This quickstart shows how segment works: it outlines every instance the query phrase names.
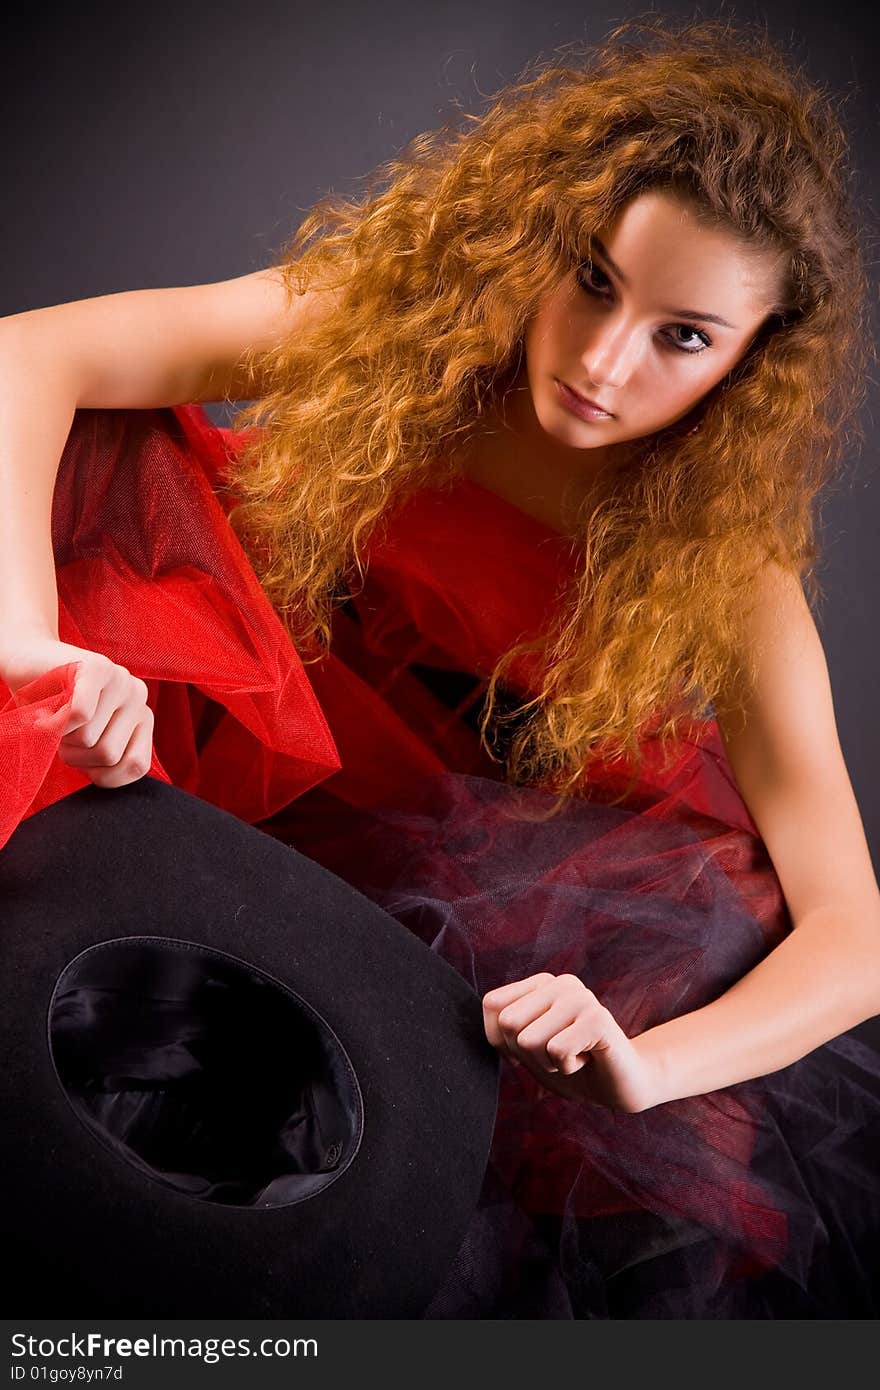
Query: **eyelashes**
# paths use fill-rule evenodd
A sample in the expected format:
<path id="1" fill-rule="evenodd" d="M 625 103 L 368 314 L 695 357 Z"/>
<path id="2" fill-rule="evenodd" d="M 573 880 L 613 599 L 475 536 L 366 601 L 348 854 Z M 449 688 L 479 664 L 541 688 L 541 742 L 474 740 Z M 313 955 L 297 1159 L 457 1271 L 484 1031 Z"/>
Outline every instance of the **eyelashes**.
<path id="1" fill-rule="evenodd" d="M 577 266 L 576 278 L 580 287 L 590 293 L 602 293 L 602 288 L 591 283 L 589 277 L 597 274 L 601 276 L 605 283 L 610 286 L 608 278 L 590 258 L 586 258 Z"/>
<path id="2" fill-rule="evenodd" d="M 608 290 L 612 288 L 609 278 L 593 260 L 588 257 L 578 265 L 576 272 L 577 285 L 588 294 L 595 297 L 604 297 Z M 698 355 L 712 345 L 712 340 L 706 333 L 692 324 L 681 323 L 668 326 L 673 330 L 684 330 L 690 337 L 698 339 L 701 345 L 697 347 L 687 347 L 680 341 L 667 337 L 667 340 L 674 349 L 689 355 Z M 591 278 L 598 275 L 604 281 L 604 285 L 596 285 Z"/>

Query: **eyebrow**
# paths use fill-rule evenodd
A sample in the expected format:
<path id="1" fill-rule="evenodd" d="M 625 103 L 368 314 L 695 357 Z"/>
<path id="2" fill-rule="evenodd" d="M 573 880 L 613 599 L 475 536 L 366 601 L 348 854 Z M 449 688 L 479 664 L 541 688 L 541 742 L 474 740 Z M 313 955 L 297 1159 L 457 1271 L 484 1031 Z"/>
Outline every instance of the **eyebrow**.
<path id="1" fill-rule="evenodd" d="M 673 317 L 694 318 L 734 329 L 737 327 L 720 316 L 689 309 L 663 307 L 660 311 Z M 597 235 L 591 233 L 590 240 L 591 244 L 597 248 L 608 267 L 624 286 L 628 284 L 627 278 L 619 267 L 609 254 L 604 244 Z"/>

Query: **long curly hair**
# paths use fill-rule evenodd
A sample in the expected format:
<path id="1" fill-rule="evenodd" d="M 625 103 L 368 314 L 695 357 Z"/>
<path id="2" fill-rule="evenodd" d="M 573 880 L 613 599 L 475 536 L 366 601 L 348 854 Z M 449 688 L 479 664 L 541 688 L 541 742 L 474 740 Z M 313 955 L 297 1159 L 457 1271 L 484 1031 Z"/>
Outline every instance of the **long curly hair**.
<path id="1" fill-rule="evenodd" d="M 648 737 L 669 750 L 748 669 L 738 634 L 747 587 L 769 560 L 798 575 L 812 604 L 819 598 L 813 504 L 841 456 L 864 434 L 857 418 L 871 356 L 865 261 L 849 187 L 848 140 L 834 104 L 760 30 L 704 20 L 674 27 L 656 16 L 621 24 L 601 46 L 568 45 L 560 60 L 535 62 L 484 111 L 418 137 L 372 175 L 360 200 L 329 195 L 316 204 L 275 260 L 291 301 L 313 285 L 328 290 L 326 311 L 270 351 L 248 355 L 263 391 L 233 417 L 233 431 L 248 431 L 230 463 L 231 521 L 265 589 L 306 662 L 320 659 L 331 641 L 332 610 L 365 580 L 367 541 L 392 504 L 456 474 L 450 455 L 514 381 L 522 363 L 524 330 L 544 295 L 589 254 L 591 231 L 609 224 L 633 196 L 655 187 L 676 190 L 749 246 L 782 256 L 783 294 L 742 359 L 685 419 L 644 440 L 581 517 L 575 578 L 548 631 L 512 646 L 490 674 L 482 716 L 482 740 L 494 757 L 503 721 L 513 721 L 504 770 L 510 782 L 586 792 L 593 757 L 638 771 Z M 539 648 L 541 676 L 513 711 L 498 698 L 511 662 Z"/>

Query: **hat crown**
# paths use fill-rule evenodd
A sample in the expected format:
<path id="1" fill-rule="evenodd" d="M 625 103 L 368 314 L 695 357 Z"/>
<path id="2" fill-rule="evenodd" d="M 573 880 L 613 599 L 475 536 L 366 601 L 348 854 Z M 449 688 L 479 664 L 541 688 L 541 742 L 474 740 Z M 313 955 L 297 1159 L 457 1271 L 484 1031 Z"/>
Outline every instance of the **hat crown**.
<path id="1" fill-rule="evenodd" d="M 293 989 L 245 960 L 201 943 L 178 939 L 133 936 L 102 941 L 79 953 L 60 973 L 49 1008 L 49 1043 L 57 1078 L 77 1116 L 100 1142 L 153 1179 L 197 1199 L 260 1208 L 284 1206 L 316 1196 L 347 1169 L 357 1153 L 363 1133 L 363 1099 L 352 1061 L 329 1022 Z"/>

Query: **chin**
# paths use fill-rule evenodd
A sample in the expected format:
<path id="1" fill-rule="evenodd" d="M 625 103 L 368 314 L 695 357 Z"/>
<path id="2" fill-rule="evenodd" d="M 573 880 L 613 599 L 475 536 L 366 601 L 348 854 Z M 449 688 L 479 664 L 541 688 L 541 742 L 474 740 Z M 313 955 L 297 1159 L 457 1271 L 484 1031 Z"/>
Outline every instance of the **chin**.
<path id="1" fill-rule="evenodd" d="M 536 410 L 535 414 L 544 433 L 559 444 L 580 450 L 586 450 L 608 443 L 607 432 L 612 423 L 617 422 L 607 421 L 603 422 L 600 428 L 580 420 L 565 410 L 555 397 L 545 403 L 542 410 Z"/>
<path id="2" fill-rule="evenodd" d="M 576 447 L 583 447 L 582 432 L 578 431 L 576 421 L 573 430 L 567 420 L 561 421 L 550 412 L 544 414 L 536 411 L 538 424 L 544 436 L 558 444 Z"/>

